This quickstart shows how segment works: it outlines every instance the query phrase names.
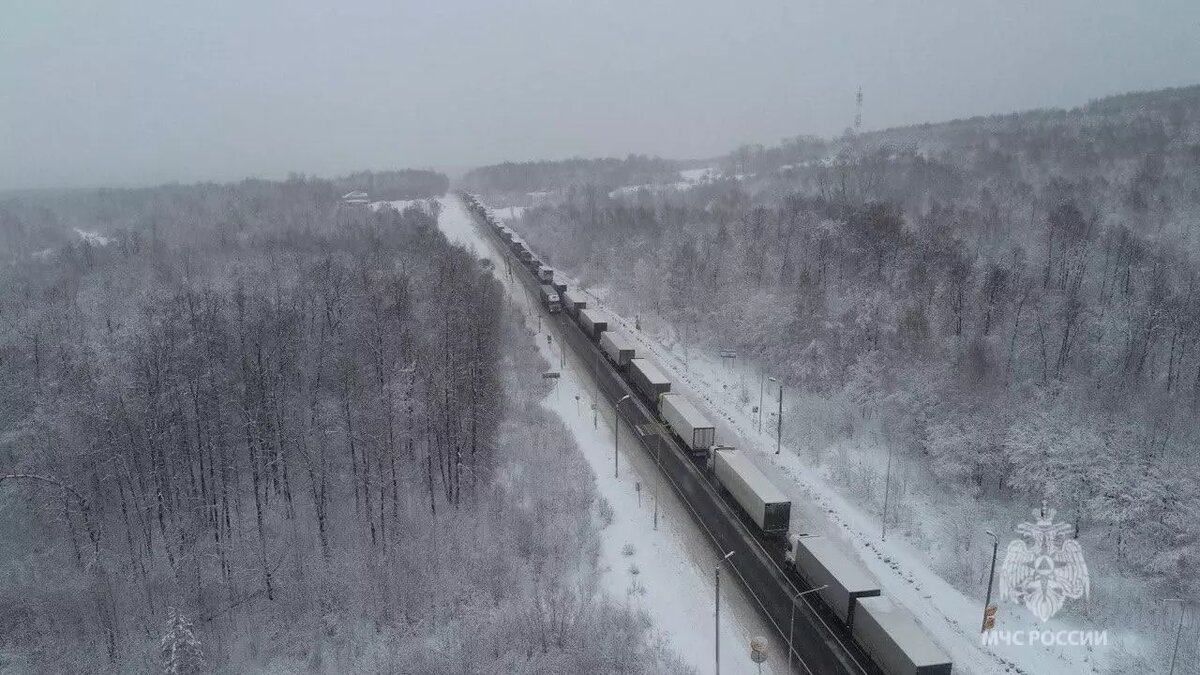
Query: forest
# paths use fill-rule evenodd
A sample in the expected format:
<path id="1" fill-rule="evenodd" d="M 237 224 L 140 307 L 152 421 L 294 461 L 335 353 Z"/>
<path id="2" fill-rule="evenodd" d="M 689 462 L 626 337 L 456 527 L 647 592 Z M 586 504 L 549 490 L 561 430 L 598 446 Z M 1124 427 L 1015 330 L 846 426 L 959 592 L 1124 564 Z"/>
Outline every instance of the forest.
<path id="1" fill-rule="evenodd" d="M 1200 87 L 1107 98 L 1073 110 L 1047 110 L 820 139 L 796 138 L 772 148 L 745 145 L 719 161 L 726 177 L 682 191 L 610 192 L 605 185 L 561 189 L 552 203 L 527 209 L 514 226 L 553 265 L 568 270 L 647 326 L 660 317 L 680 337 L 711 348 L 735 349 L 787 382 L 795 413 L 786 436 L 851 494 L 878 509 L 883 496 L 883 455 L 847 451 L 851 445 L 891 448 L 906 469 L 895 517 L 913 540 L 937 558 L 941 573 L 959 587 L 974 589 L 986 570 L 983 530 L 990 524 L 1025 521 L 1044 499 L 1086 544 L 1095 585 L 1139 589 L 1101 595 L 1080 612 L 1150 621 L 1163 614 L 1158 597 L 1200 598 L 1200 453 L 1200 265 Z"/>
<path id="2" fill-rule="evenodd" d="M 677 161 L 639 155 L 630 155 L 623 159 L 612 158 L 590 159 L 579 158 L 557 161 L 508 162 L 471 169 L 461 181 L 463 187 L 472 191 L 492 193 L 522 193 L 563 189 L 573 186 L 591 185 L 612 188 L 627 185 L 660 182 L 675 178 L 680 167 Z"/>
<path id="3" fill-rule="evenodd" d="M 439 201 L 375 211 L 356 219 L 337 218 L 342 183 L 296 176 L 286 181 L 27 194 L 0 202 L 0 229 L 7 253 L 0 263 L 0 671 L 43 673 L 432 673 L 686 672 L 644 616 L 599 591 L 595 529 L 604 527 L 589 468 L 560 422 L 537 404 L 546 395 L 541 358 L 486 265 L 447 241 L 437 227 Z"/>
<path id="4" fill-rule="evenodd" d="M 429 170 L 406 169 L 389 171 L 358 171 L 333 181 L 344 192 L 359 190 L 367 192 L 372 199 L 387 201 L 433 198 L 444 194 L 449 190 L 449 179 L 443 174 Z"/>

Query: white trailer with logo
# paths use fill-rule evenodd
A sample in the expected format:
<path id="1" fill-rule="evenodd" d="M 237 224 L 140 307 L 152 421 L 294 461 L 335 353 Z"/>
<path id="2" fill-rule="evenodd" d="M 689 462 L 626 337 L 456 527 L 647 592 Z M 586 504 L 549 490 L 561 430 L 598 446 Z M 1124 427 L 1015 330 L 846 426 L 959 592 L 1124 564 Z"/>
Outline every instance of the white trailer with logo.
<path id="1" fill-rule="evenodd" d="M 852 634 L 857 641 L 887 675 L 951 675 L 952 661 L 929 637 L 912 615 L 885 597 L 868 597 L 857 600 Z"/>
<path id="2" fill-rule="evenodd" d="M 734 499 L 765 535 L 782 535 L 787 533 L 790 519 L 791 503 L 789 498 L 781 491 L 745 456 L 733 448 L 721 447 L 710 452 L 710 465 L 718 482 Z"/>
<path id="3" fill-rule="evenodd" d="M 715 427 L 683 394 L 667 393 L 659 397 L 659 412 L 663 420 L 671 430 L 684 444 L 688 451 L 694 454 L 707 454 L 716 443 Z"/>

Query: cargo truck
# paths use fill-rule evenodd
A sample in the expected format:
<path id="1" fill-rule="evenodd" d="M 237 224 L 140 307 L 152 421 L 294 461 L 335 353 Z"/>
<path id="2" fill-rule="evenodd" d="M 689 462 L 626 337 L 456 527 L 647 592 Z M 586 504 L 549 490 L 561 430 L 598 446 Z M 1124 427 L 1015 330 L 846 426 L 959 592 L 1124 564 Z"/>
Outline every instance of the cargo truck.
<path id="1" fill-rule="evenodd" d="M 543 305 L 547 310 L 551 314 L 559 313 L 561 309 L 561 304 L 559 296 L 553 287 L 549 285 L 542 285 L 540 288 L 541 300 Z"/>
<path id="2" fill-rule="evenodd" d="M 602 350 L 611 363 L 619 370 L 624 370 L 635 356 L 635 349 L 632 343 L 621 333 L 614 331 L 606 331 L 601 335 L 600 346 Z"/>
<path id="3" fill-rule="evenodd" d="M 582 309 L 578 311 L 578 321 L 585 334 L 595 343 L 599 343 L 600 335 L 607 330 L 607 318 L 599 310 L 591 309 Z"/>
<path id="4" fill-rule="evenodd" d="M 563 307 L 571 316 L 576 317 L 579 311 L 587 308 L 587 303 L 583 298 L 581 292 L 577 289 L 570 289 L 562 292 L 561 296 Z"/>
<path id="5" fill-rule="evenodd" d="M 710 466 L 720 486 L 731 495 L 747 516 L 767 535 L 785 535 L 789 527 L 791 504 L 789 499 L 746 457 L 733 448 L 715 448 L 710 454 Z"/>
<path id="6" fill-rule="evenodd" d="M 543 265 L 537 269 L 537 274 L 540 281 L 547 284 L 551 284 L 554 277 L 553 269 Z"/>
<path id="7" fill-rule="evenodd" d="M 668 393 L 660 396 L 659 401 L 660 416 L 674 434 L 679 438 L 690 453 L 694 455 L 706 455 L 716 443 L 715 426 L 681 394 Z"/>
<path id="8" fill-rule="evenodd" d="M 925 633 L 910 614 L 884 597 L 870 597 L 857 600 L 852 634 L 856 640 L 887 675 L 951 675 L 952 661 Z"/>
<path id="9" fill-rule="evenodd" d="M 566 283 L 558 280 L 554 280 L 550 283 L 555 289 L 557 293 L 561 296 L 566 291 L 567 287 Z"/>
<path id="10" fill-rule="evenodd" d="M 657 401 L 659 396 L 671 390 L 671 382 L 658 369 L 653 363 L 645 359 L 634 358 L 629 361 L 628 368 L 628 375 L 630 380 L 641 394 L 657 408 Z"/>
<path id="11" fill-rule="evenodd" d="M 814 588 L 824 586 L 818 593 L 822 599 L 847 626 L 852 626 L 856 601 L 861 598 L 879 596 L 881 591 L 878 580 L 860 564 L 843 554 L 832 541 L 823 537 L 789 535 L 785 559 L 793 564 L 802 577 Z"/>

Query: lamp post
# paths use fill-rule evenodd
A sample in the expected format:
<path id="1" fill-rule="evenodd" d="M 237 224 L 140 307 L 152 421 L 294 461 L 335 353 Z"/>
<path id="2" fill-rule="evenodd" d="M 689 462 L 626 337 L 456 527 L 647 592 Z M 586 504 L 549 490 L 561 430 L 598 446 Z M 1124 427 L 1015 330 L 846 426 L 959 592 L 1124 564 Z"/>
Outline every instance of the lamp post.
<path id="1" fill-rule="evenodd" d="M 619 462 L 619 408 L 620 404 L 631 397 L 628 393 L 614 404 L 614 478 L 618 478 Z"/>
<path id="2" fill-rule="evenodd" d="M 719 675 L 720 670 L 719 659 L 719 609 L 720 605 L 719 600 L 720 572 L 721 565 L 733 555 L 734 551 L 731 550 L 718 562 L 714 569 L 715 581 L 715 593 L 714 597 L 715 603 L 715 620 L 714 629 L 715 639 L 714 643 L 715 651 L 715 675 Z"/>
<path id="3" fill-rule="evenodd" d="M 796 601 L 806 594 L 812 593 L 825 589 L 827 585 L 822 586 L 799 592 L 792 598 L 791 617 L 789 624 L 788 649 L 788 669 L 790 673 L 792 663 L 793 647 L 794 621 Z"/>
<path id="4" fill-rule="evenodd" d="M 757 419 L 758 433 L 761 434 L 763 407 L 764 402 L 763 397 L 765 384 L 764 379 L 765 372 L 760 369 L 760 402 L 758 408 L 758 421 Z"/>
<path id="5" fill-rule="evenodd" d="M 659 488 L 662 470 L 661 461 L 661 451 L 662 429 L 660 425 L 656 430 L 656 458 L 657 470 L 655 474 L 654 510 L 653 519 L 653 529 L 657 532 L 658 516 Z"/>
<path id="6" fill-rule="evenodd" d="M 981 625 L 981 633 L 987 629 L 988 609 L 990 605 L 990 601 L 993 587 L 994 573 L 998 549 L 998 536 L 990 530 L 985 533 L 993 539 L 993 552 L 992 556 L 987 589 L 984 606 L 984 613 Z"/>
<path id="7" fill-rule="evenodd" d="M 1177 633 L 1170 668 L 1169 675 L 1174 675 L 1175 666 L 1183 623 L 1184 616 L 1186 609 L 1186 602 L 1180 598 L 1169 598 L 1164 602 L 1180 602 L 1180 618 L 1178 624 Z"/>
<path id="8" fill-rule="evenodd" d="M 886 522 L 890 493 L 890 479 L 892 464 L 892 444 L 888 443 L 888 458 L 885 479 L 885 492 L 881 522 L 881 540 L 886 542 Z"/>
<path id="9" fill-rule="evenodd" d="M 782 423 L 783 384 L 780 381 L 779 386 L 778 405 L 779 403 L 777 423 L 777 449 L 775 454 L 779 455 L 781 451 Z"/>

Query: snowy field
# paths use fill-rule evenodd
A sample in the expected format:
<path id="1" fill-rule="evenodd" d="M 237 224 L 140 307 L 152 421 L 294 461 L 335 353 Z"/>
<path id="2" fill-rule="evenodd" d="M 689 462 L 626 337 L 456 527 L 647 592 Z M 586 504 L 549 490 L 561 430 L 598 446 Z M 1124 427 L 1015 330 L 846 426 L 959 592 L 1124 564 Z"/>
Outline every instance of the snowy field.
<path id="1" fill-rule="evenodd" d="M 713 671 L 713 554 L 707 540 L 665 483 L 660 493 L 658 530 L 653 530 L 656 466 L 636 445 L 637 441 L 626 424 L 620 427 L 619 477 L 614 477 L 612 408 L 601 399 L 594 417 L 591 404 L 598 400 L 589 377 L 572 351 L 561 349 L 563 342 L 555 325 L 543 321 L 536 341 L 544 357 L 555 366 L 566 361 L 556 385 L 542 405 L 561 416 L 596 475 L 598 491 L 612 508 L 612 522 L 602 529 L 602 564 L 606 569 L 604 584 L 611 596 L 631 603 L 647 612 L 670 645 L 700 673 Z M 753 635 L 772 635 L 751 606 L 749 599 L 731 576 L 723 576 L 721 598 L 721 673 L 759 673 L 748 657 L 748 644 Z M 520 281 L 508 276 L 505 261 L 477 229 L 458 198 L 443 197 L 439 225 L 450 239 L 492 260 L 493 269 L 515 306 L 525 308 L 526 321 L 532 330 L 539 330 L 536 299 L 529 297 Z M 773 673 L 768 662 L 760 672 Z M 772 653 L 785 654 L 781 646 Z"/>
<path id="2" fill-rule="evenodd" d="M 657 184 L 647 184 L 623 186 L 613 190 L 609 193 L 609 197 L 615 198 L 624 195 L 634 194 L 641 190 L 646 190 L 651 192 L 684 191 L 705 183 L 711 182 L 722 175 L 716 168 L 709 167 L 705 168 L 684 170 L 679 172 L 681 180 L 673 183 Z M 503 209 L 497 209 L 497 215 L 502 215 Z"/>

